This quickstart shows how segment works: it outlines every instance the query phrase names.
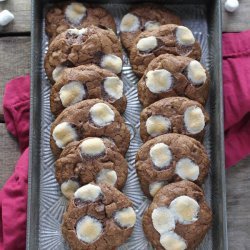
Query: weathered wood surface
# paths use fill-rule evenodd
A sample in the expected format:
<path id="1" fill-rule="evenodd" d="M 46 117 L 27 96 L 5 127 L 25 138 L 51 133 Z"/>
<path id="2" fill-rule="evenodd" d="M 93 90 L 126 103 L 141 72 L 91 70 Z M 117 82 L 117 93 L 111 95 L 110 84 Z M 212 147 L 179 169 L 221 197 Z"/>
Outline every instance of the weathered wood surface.
<path id="1" fill-rule="evenodd" d="M 4 28 L 0 30 L 0 35 L 1 33 L 22 32 L 30 32 L 31 26 L 31 0 L 6 0 L 8 1 L 0 2 L 0 11 L 7 9 L 13 13 L 15 17 L 14 21 L 6 26 Z"/>
<path id="2" fill-rule="evenodd" d="M 6 128 L 4 123 L 0 123 L 0 189 L 1 189 L 5 182 L 13 172 L 15 165 L 16 161 L 17 161 L 20 154 L 17 142 L 14 137 L 7 132 Z"/>
<path id="3" fill-rule="evenodd" d="M 0 60 L 1 64 L 0 69 L 0 104 L 2 104 L 2 99 L 6 82 L 16 76 L 23 75 L 29 73 L 30 67 L 30 37 L 2 37 L 0 40 Z M 2 105 L 0 105 L 0 121 L 3 120 L 3 112 Z"/>

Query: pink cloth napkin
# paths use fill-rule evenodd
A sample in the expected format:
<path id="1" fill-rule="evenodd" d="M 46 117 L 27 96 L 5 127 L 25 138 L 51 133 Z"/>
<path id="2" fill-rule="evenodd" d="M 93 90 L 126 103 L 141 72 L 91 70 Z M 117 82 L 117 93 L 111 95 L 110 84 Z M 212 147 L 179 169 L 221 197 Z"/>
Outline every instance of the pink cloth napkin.
<path id="1" fill-rule="evenodd" d="M 236 164 L 241 159 L 250 154 L 250 72 L 249 68 L 250 62 L 250 31 L 247 31 L 239 33 L 223 33 L 223 74 L 224 96 L 224 110 L 225 118 L 224 116 L 225 142 L 226 164 L 227 168 Z"/>
<path id="2" fill-rule="evenodd" d="M 13 174 L 4 185 L 0 192 L 0 249 L 7 250 L 24 250 L 26 245 L 26 220 L 27 200 L 28 178 L 28 156 L 29 152 L 28 148 L 29 132 L 29 112 L 30 108 L 29 104 L 30 88 L 30 76 L 24 76 L 12 80 L 6 85 L 3 102 L 4 114 L 6 124 L 8 131 L 18 139 L 20 150 L 22 154 L 17 163 Z"/>

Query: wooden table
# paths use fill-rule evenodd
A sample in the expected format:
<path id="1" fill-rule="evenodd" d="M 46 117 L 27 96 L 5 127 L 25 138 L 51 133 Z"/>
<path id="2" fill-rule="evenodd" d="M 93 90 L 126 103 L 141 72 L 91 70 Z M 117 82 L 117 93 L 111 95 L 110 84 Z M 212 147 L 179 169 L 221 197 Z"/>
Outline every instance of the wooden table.
<path id="1" fill-rule="evenodd" d="M 6 82 L 15 76 L 25 74 L 29 72 L 30 64 L 30 10 L 31 6 L 29 1 L 25 0 L 9 0 L 5 2 L 0 2 L 0 10 L 7 9 L 13 12 L 15 16 L 15 21 L 0 31 L 0 59 L 1 63 L 0 70 L 0 104 L 2 103 L 4 88 Z M 229 249 L 236 250 L 250 249 L 250 211 L 250 167 L 248 167 L 250 160 L 250 156 L 232 168 L 226 171 L 227 181 L 227 199 L 228 223 Z M 19 151 L 17 142 L 6 130 L 3 117 L 2 104 L 0 107 L 0 189 L 13 171 L 16 162 L 19 156 Z M 233 14 L 223 13 L 223 31 L 240 31 L 250 29 L 250 0 L 241 0 L 240 8 Z"/>

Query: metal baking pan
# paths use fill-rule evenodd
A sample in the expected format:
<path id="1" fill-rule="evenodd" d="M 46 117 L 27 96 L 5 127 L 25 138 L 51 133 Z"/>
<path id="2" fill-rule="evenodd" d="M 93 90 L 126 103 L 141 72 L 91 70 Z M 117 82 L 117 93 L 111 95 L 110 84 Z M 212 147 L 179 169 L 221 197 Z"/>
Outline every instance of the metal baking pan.
<path id="1" fill-rule="evenodd" d="M 30 138 L 29 187 L 27 225 L 27 249 L 33 250 L 37 249 L 58 250 L 68 249 L 61 235 L 60 226 L 62 215 L 65 210 L 66 201 L 60 194 L 59 188 L 54 177 L 53 166 L 54 160 L 49 147 L 49 135 L 50 125 L 53 119 L 49 109 L 49 96 L 50 86 L 46 78 L 43 68 L 43 59 L 47 46 L 47 40 L 44 30 L 44 11 L 47 5 L 57 1 L 50 1 L 32 0 L 32 31 L 31 88 Z M 211 123 L 207 130 L 204 144 L 210 156 L 211 162 L 211 170 L 204 186 L 206 198 L 213 211 L 213 224 L 199 249 L 228 249 L 227 237 L 226 194 L 224 164 L 223 108 L 221 45 L 221 11 L 220 0 L 168 0 L 164 1 L 154 1 L 176 11 L 181 17 L 184 24 L 193 30 L 194 34 L 201 44 L 203 54 L 202 61 L 210 71 L 211 79 L 210 97 L 206 108 L 211 115 Z M 133 137 L 130 148 L 127 154 L 127 158 L 129 165 L 129 176 L 123 192 L 132 199 L 138 215 L 133 235 L 120 249 L 142 250 L 150 249 L 150 245 L 143 234 L 141 226 L 141 217 L 149 202 L 141 192 L 134 168 L 134 160 L 135 154 L 141 143 L 138 132 L 139 122 L 139 115 L 141 108 L 137 98 L 136 84 L 138 80 L 132 72 L 128 58 L 124 54 L 124 64 L 122 76 L 125 86 L 125 90 L 128 100 L 128 106 L 124 116 L 125 120 L 129 123 Z M 132 4 L 141 2 L 129 1 L 93 1 L 101 4 L 111 12 L 118 24 L 121 18 Z"/>

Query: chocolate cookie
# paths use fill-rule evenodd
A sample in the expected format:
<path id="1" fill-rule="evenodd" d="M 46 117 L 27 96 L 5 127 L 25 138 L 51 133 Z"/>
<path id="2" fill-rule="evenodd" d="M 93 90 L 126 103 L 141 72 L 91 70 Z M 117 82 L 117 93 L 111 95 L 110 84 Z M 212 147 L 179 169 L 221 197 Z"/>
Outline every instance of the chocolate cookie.
<path id="1" fill-rule="evenodd" d="M 129 131 L 124 122 L 124 120 L 119 113 L 113 106 L 106 102 L 102 100 L 98 99 L 90 99 L 78 103 L 71 106 L 65 109 L 56 119 L 51 126 L 51 132 L 50 141 L 51 149 L 54 155 L 58 158 L 63 148 L 68 144 L 73 141 L 78 141 L 83 139 L 87 137 L 99 137 L 111 139 L 117 146 L 122 155 L 125 155 L 129 146 L 130 140 L 130 135 Z"/>
<path id="2" fill-rule="evenodd" d="M 160 25 L 171 24 L 176 24 L 180 25 L 182 20 L 171 11 L 159 5 L 148 4 L 132 7 L 127 14 L 122 18 L 120 26 L 120 35 L 123 46 L 129 51 L 132 44 L 136 37 L 142 32 L 146 30 L 149 31 L 159 28 Z"/>
<path id="3" fill-rule="evenodd" d="M 66 211 L 63 216 L 62 230 L 62 234 L 72 250 L 114 250 L 128 239 L 132 233 L 134 225 L 136 221 L 136 215 L 131 202 L 125 195 L 112 186 L 105 184 L 96 185 L 94 184 L 88 184 L 78 189 L 70 201 Z"/>
<path id="4" fill-rule="evenodd" d="M 53 86 L 51 90 L 50 101 L 51 108 L 51 112 L 56 116 L 60 114 L 66 107 L 68 107 L 85 99 L 90 99 L 97 98 L 102 99 L 108 102 L 114 106 L 120 113 L 124 112 L 126 108 L 126 98 L 123 94 L 123 82 L 113 73 L 107 70 L 101 68 L 95 65 L 85 65 L 72 68 L 68 68 L 63 71 L 60 77 Z"/>
<path id="5" fill-rule="evenodd" d="M 45 29 L 50 41 L 52 41 L 56 36 L 70 28 L 77 28 L 79 29 L 87 27 L 91 25 L 112 29 L 114 31 L 116 31 L 116 25 L 114 20 L 107 10 L 101 7 L 88 5 L 77 2 L 68 2 L 66 3 L 54 5 L 47 11 L 45 19 L 46 22 Z"/>
<path id="6" fill-rule="evenodd" d="M 212 213 L 205 200 L 203 190 L 192 182 L 186 181 L 180 181 L 182 182 L 173 183 L 163 187 L 155 196 L 151 204 L 144 214 L 143 219 L 143 228 L 146 236 L 156 250 L 173 249 L 183 250 L 185 249 L 194 250 L 202 241 L 211 225 L 212 219 Z"/>
<path id="7" fill-rule="evenodd" d="M 202 105 L 196 101 L 190 100 L 184 97 L 169 97 L 158 101 L 152 104 L 146 108 L 141 112 L 140 121 L 140 133 L 142 141 L 144 142 L 155 137 L 163 134 L 174 133 L 183 134 L 194 138 L 202 142 L 205 132 L 205 127 L 209 121 L 209 116 Z"/>
<path id="8" fill-rule="evenodd" d="M 210 79 L 208 71 L 197 61 L 187 57 L 179 56 L 175 56 L 168 54 L 163 54 L 156 58 L 151 61 L 148 67 L 143 76 L 140 80 L 138 84 L 138 93 L 139 99 L 143 106 L 146 107 L 151 104 L 157 101 L 166 97 L 179 96 L 183 96 L 196 101 L 204 105 L 207 100 L 209 91 Z"/>
<path id="9" fill-rule="evenodd" d="M 169 24 L 167 25 L 161 25 L 158 29 L 150 31 L 145 31 L 138 35 L 134 41 L 131 47 L 130 58 L 130 62 L 132 66 L 133 70 L 138 76 L 142 76 L 147 68 L 147 67 L 152 60 L 160 55 L 165 54 L 171 54 L 179 56 L 186 56 L 195 59 L 200 60 L 201 54 L 201 49 L 199 43 L 195 39 L 191 30 L 186 27 L 173 24 Z"/>
<path id="10" fill-rule="evenodd" d="M 56 179 L 61 186 L 62 193 L 68 198 L 75 192 L 76 188 L 94 181 L 98 184 L 101 183 L 106 183 L 119 189 L 122 189 L 125 183 L 127 178 L 128 166 L 126 161 L 122 155 L 120 154 L 118 149 L 113 142 L 106 138 L 103 139 L 95 137 L 90 137 L 83 140 L 70 143 L 63 150 L 59 158 L 55 164 L 55 173 Z"/>
<path id="11" fill-rule="evenodd" d="M 44 65 L 46 73 L 51 83 L 59 79 L 61 73 L 65 67 L 71 67 L 89 64 L 95 64 L 116 74 L 121 73 L 122 67 L 122 50 L 120 41 L 112 30 L 105 30 L 95 26 L 88 26 L 90 27 L 79 29 L 69 29 L 56 37 L 49 46 L 48 51 L 45 57 Z"/>
<path id="12" fill-rule="evenodd" d="M 192 181 L 199 185 L 201 185 L 208 173 L 210 162 L 207 154 L 202 144 L 196 140 L 187 136 L 178 134 L 165 134 L 157 137 L 146 142 L 139 150 L 136 157 L 136 164 L 135 164 L 137 172 L 143 192 L 150 198 L 154 196 L 163 186 L 169 183 L 184 180 Z"/>

